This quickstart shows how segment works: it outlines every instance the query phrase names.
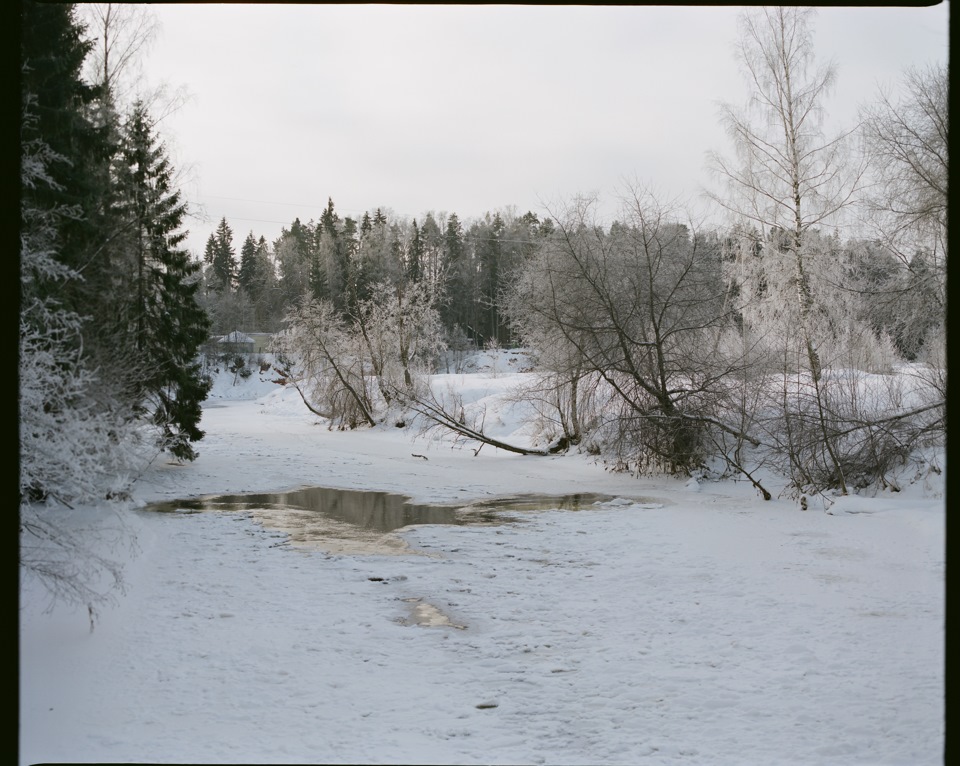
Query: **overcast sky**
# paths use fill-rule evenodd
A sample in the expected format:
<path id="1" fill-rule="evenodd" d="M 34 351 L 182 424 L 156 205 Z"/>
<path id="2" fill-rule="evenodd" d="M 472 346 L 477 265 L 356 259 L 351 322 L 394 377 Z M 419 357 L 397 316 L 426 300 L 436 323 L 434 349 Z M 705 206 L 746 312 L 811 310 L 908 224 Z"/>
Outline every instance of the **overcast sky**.
<path id="1" fill-rule="evenodd" d="M 717 101 L 744 102 L 748 94 L 733 54 L 738 9 L 731 7 L 304 5 L 183 4 L 151 6 L 162 27 L 144 62 L 148 83 L 185 86 L 192 99 L 159 126 L 179 168 L 190 172 L 182 188 L 191 206 L 189 247 L 199 254 L 222 215 L 231 223 L 237 251 L 249 230 L 272 241 L 295 218 L 316 221 L 331 196 L 340 215 L 359 216 L 378 207 L 421 221 L 425 212 L 456 212 L 463 221 L 509 206 L 543 215 L 546 208 L 580 193 L 599 193 L 613 207 L 616 190 L 627 178 L 648 182 L 667 193 L 694 196 L 711 181 L 705 169 L 705 152 L 730 148 L 717 122 Z M 904 68 L 948 59 L 948 7 L 930 8 L 821 8 L 815 20 L 815 42 L 819 61 L 834 60 L 838 68 L 837 86 L 826 105 L 836 126 L 851 124 L 859 103 L 874 96 L 878 85 L 895 83 Z"/>

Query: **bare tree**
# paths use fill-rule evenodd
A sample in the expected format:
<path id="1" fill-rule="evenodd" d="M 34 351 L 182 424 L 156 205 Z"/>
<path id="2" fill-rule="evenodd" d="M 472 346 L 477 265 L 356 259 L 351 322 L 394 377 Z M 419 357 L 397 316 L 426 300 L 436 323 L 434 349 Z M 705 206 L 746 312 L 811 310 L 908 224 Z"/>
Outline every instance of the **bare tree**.
<path id="1" fill-rule="evenodd" d="M 865 145 L 877 183 L 868 199 L 872 209 L 885 215 L 883 233 L 890 242 L 903 242 L 906 235 L 912 235 L 909 241 L 932 245 L 941 257 L 945 255 L 948 181 L 948 71 L 943 63 L 923 69 L 909 68 L 903 79 L 904 98 L 895 102 L 889 92 L 881 92 L 875 102 L 864 107 L 861 112 Z"/>
<path id="2" fill-rule="evenodd" d="M 908 298 L 923 315 L 912 324 L 929 324 L 930 308 L 939 319 L 930 339 L 935 342 L 945 319 L 946 289 L 948 171 L 948 71 L 943 63 L 921 69 L 909 68 L 903 79 L 902 98 L 897 100 L 888 92 L 881 91 L 876 101 L 861 109 L 864 145 L 875 182 L 866 200 L 875 237 L 898 257 L 904 267 L 909 267 L 907 285 Z"/>
<path id="3" fill-rule="evenodd" d="M 103 87 L 104 93 L 102 97 L 108 109 L 121 109 L 139 99 L 158 122 L 181 107 L 188 99 L 187 89 L 183 86 L 172 88 L 165 84 L 148 86 L 143 75 L 142 66 L 143 57 L 159 33 L 161 24 L 148 5 L 133 3 L 78 3 L 77 7 L 94 44 L 85 64 L 87 78 L 93 83 Z"/>
<path id="4" fill-rule="evenodd" d="M 555 231 L 526 263 L 510 299 L 511 316 L 525 338 L 551 346 L 547 359 L 557 380 L 568 385 L 566 420 L 581 421 L 584 413 L 569 406 L 580 401 L 575 387 L 588 380 L 591 393 L 616 415 L 605 419 L 603 442 L 614 445 L 623 464 L 641 470 L 687 472 L 703 464 L 705 428 L 735 431 L 722 416 L 727 386 L 724 379 L 738 366 L 717 352 L 729 316 L 724 305 L 718 242 L 713 242 L 696 227 L 678 204 L 663 201 L 645 188 L 631 188 L 624 196 L 620 219 L 606 231 L 593 218 L 593 200 L 577 200 L 555 218 Z"/>
<path id="5" fill-rule="evenodd" d="M 95 40 L 87 64 L 90 79 L 111 94 L 114 100 L 124 101 L 129 89 L 140 80 L 139 67 L 142 55 L 155 38 L 159 28 L 159 23 L 149 6 L 124 3 L 85 3 L 78 6 L 87 25 L 88 31 Z"/>

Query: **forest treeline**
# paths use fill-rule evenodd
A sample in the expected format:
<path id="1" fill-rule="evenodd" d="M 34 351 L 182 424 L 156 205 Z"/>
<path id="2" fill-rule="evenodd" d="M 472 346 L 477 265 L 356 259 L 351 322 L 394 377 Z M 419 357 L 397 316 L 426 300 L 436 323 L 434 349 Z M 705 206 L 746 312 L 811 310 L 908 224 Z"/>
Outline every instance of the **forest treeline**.
<path id="1" fill-rule="evenodd" d="M 424 285 L 439 309 L 449 341 L 481 347 L 488 344 L 511 345 L 519 340 L 504 312 L 502 294 L 518 269 L 553 230 L 553 221 L 529 211 L 519 216 L 513 209 L 493 210 L 477 220 L 462 221 L 456 213 L 427 213 L 419 220 L 399 217 L 380 207 L 355 218 L 338 214 L 332 197 L 314 221 L 293 220 L 272 243 L 250 230 L 240 244 L 227 218 L 223 218 L 208 239 L 203 253 L 204 277 L 201 301 L 211 319 L 213 332 L 222 335 L 236 329 L 246 332 L 278 332 L 291 312 L 305 296 L 318 300 L 329 300 L 343 315 L 348 315 L 382 283 Z"/>

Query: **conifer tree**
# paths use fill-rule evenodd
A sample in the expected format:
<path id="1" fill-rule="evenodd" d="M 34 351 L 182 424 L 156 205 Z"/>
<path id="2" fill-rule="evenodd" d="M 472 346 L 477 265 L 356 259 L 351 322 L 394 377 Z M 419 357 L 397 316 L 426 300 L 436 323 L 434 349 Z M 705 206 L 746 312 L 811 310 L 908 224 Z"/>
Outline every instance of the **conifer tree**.
<path id="1" fill-rule="evenodd" d="M 420 281 L 422 274 L 422 264 L 424 249 L 423 238 L 415 218 L 412 223 L 412 232 L 407 250 L 406 274 L 408 282 L 413 283 Z"/>
<path id="2" fill-rule="evenodd" d="M 162 446 L 180 460 L 192 460 L 197 455 L 191 444 L 204 436 L 198 426 L 201 414 L 200 405 L 209 388 L 196 361 L 199 348 L 207 336 L 209 320 L 196 301 L 199 265 L 190 261 L 188 254 L 181 246 L 187 235 L 180 229 L 187 207 L 172 184 L 172 168 L 164 147 L 158 140 L 145 107 L 138 101 L 125 125 L 122 160 L 117 169 L 117 210 L 125 221 L 126 245 L 132 256 L 134 289 L 127 298 L 134 304 L 129 314 L 135 321 L 131 340 L 138 362 L 137 391 L 141 410 L 160 429 Z"/>
<path id="3" fill-rule="evenodd" d="M 325 232 L 331 235 L 336 235 L 337 231 L 336 225 L 340 220 L 334 209 L 334 205 L 332 198 L 328 197 L 328 204 L 321 216 L 320 228 Z"/>
<path id="4" fill-rule="evenodd" d="M 214 235 L 214 243 L 211 265 L 215 284 L 220 291 L 228 292 L 233 289 L 236 278 L 236 272 L 235 251 L 233 245 L 233 232 L 224 216 L 219 224 Z"/>
<path id="5" fill-rule="evenodd" d="M 278 280 L 274 257 L 265 237 L 261 235 L 257 243 L 256 260 L 256 272 L 257 276 L 256 295 L 254 306 L 254 314 L 256 327 L 267 332 L 274 331 L 282 320 L 282 313 L 285 309 Z"/>
<path id="6" fill-rule="evenodd" d="M 351 314 L 355 314 L 357 308 L 359 275 L 357 268 L 357 252 L 359 245 L 357 223 L 353 218 L 346 217 L 343 222 L 343 226 L 337 241 L 337 263 L 343 286 L 343 309 Z"/>
<path id="7" fill-rule="evenodd" d="M 444 295 L 441 313 L 445 325 L 450 330 L 458 326 L 464 330 L 471 324 L 470 307 L 472 301 L 471 286 L 468 272 L 467 255 L 464 241 L 462 224 L 455 212 L 448 216 L 444 234 L 443 251 Z"/>
<path id="8" fill-rule="evenodd" d="M 255 296 L 258 279 L 258 262 L 257 258 L 258 250 L 258 243 L 251 230 L 245 239 L 241 249 L 240 265 L 238 275 L 239 288 L 251 297 Z"/>
<path id="9" fill-rule="evenodd" d="M 59 260 L 70 268 L 82 270 L 84 280 L 75 280 L 58 291 L 58 298 L 66 308 L 87 314 L 99 304 L 95 297 L 112 271 L 101 247 L 102 241 L 104 201 L 109 189 L 109 160 L 114 150 L 106 127 L 98 127 L 91 119 L 102 90 L 84 82 L 80 73 L 91 46 L 71 4 L 45 3 L 21 0 L 21 90 L 31 98 L 34 118 L 23 126 L 22 141 L 42 140 L 52 152 L 68 160 L 50 167 L 49 172 L 53 183 L 24 190 L 25 202 L 37 207 L 70 209 L 70 215 L 63 216 L 57 228 L 56 243 Z"/>
<path id="10" fill-rule="evenodd" d="M 502 240 L 506 226 L 501 214 L 497 211 L 491 220 L 489 213 L 485 221 L 474 226 L 471 232 L 476 254 L 479 284 L 480 309 L 483 313 L 480 330 L 485 341 L 499 342 L 504 339 L 503 319 L 499 305 L 499 296 L 501 284 Z"/>
<path id="11" fill-rule="evenodd" d="M 206 241 L 203 259 L 204 264 L 208 265 L 212 265 L 216 251 L 216 239 L 213 233 L 211 233 Z"/>
<path id="12" fill-rule="evenodd" d="M 279 289 L 282 302 L 286 307 L 291 307 L 297 303 L 309 286 L 309 274 L 311 267 L 310 254 L 315 248 L 309 247 L 308 236 L 311 240 L 313 235 L 304 228 L 297 217 L 289 230 L 283 227 L 280 236 L 272 243 L 278 269 Z"/>

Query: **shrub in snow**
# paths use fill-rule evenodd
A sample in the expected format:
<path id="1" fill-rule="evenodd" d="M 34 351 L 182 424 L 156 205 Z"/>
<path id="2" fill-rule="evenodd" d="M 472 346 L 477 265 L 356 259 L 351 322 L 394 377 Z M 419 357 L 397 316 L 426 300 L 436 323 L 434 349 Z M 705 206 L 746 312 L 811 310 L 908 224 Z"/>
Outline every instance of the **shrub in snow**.
<path id="1" fill-rule="evenodd" d="M 408 401 L 422 396 L 426 390 L 425 376 L 434 369 L 440 354 L 445 348 L 438 314 L 427 289 L 423 284 L 401 285 L 383 283 L 373 286 L 371 298 L 360 302 L 353 313 L 346 317 L 330 301 L 307 299 L 287 317 L 288 328 L 277 336 L 278 371 L 299 393 L 309 409 L 338 427 L 354 428 L 361 424 L 374 426 L 390 407 L 404 407 Z"/>

